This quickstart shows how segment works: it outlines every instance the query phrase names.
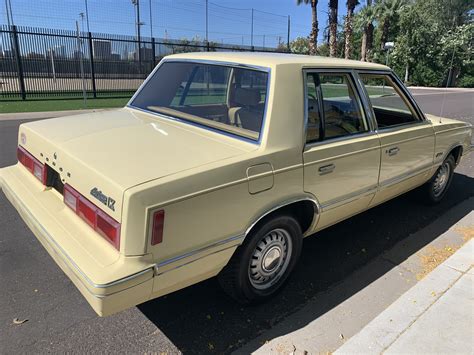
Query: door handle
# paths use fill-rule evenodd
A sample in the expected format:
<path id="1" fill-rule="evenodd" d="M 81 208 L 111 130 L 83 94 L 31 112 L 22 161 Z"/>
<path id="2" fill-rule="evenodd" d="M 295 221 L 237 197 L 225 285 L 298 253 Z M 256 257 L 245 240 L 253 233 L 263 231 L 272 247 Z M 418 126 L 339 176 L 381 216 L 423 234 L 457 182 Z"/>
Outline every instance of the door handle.
<path id="1" fill-rule="evenodd" d="M 397 154 L 400 150 L 398 147 L 393 147 L 395 148 L 391 148 L 387 150 L 386 149 L 386 153 L 390 156 L 393 156 Z"/>
<path id="2" fill-rule="evenodd" d="M 328 164 L 330 165 L 321 166 L 318 170 L 320 175 L 322 175 L 330 173 L 335 169 L 335 165 L 333 164 Z"/>

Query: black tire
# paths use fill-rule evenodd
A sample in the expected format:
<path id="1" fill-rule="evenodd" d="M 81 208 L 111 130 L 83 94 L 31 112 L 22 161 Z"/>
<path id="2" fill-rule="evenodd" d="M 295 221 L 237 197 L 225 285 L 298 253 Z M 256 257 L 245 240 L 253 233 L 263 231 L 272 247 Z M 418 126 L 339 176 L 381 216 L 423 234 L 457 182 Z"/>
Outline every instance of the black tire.
<path id="1" fill-rule="evenodd" d="M 443 162 L 429 182 L 425 186 L 428 203 L 431 204 L 435 204 L 440 202 L 446 194 L 451 184 L 454 172 L 456 165 L 455 159 L 453 155 L 449 155 Z M 448 170 L 445 182 L 443 183 L 441 189 L 439 184 L 441 176 L 446 169 Z"/>
<path id="2" fill-rule="evenodd" d="M 278 215 L 265 220 L 255 227 L 247 237 L 242 245 L 238 248 L 229 262 L 219 275 L 218 280 L 225 292 L 241 304 L 252 304 L 259 303 L 271 297 L 281 289 L 297 262 L 301 253 L 302 245 L 302 233 L 300 225 L 294 217 L 286 215 Z M 268 265 L 274 267 L 271 272 L 275 274 L 274 278 L 266 282 L 256 278 L 262 274 L 252 272 L 258 268 L 253 264 L 258 264 L 259 269 L 265 272 L 265 261 L 272 260 L 279 252 L 274 250 L 279 248 L 282 253 L 285 249 L 283 240 L 287 240 L 286 247 L 288 261 L 282 254 Z M 256 252 L 262 257 L 255 258 Z"/>

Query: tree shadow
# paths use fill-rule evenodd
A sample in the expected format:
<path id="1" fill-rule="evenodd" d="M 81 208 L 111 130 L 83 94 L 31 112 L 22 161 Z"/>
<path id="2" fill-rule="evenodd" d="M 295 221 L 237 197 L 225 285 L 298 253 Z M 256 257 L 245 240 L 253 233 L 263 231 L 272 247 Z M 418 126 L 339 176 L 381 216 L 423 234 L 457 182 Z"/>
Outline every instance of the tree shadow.
<path id="1" fill-rule="evenodd" d="M 239 305 L 223 293 L 215 279 L 211 279 L 155 300 L 143 304 L 137 307 L 151 321 L 184 353 L 202 353 L 206 352 L 227 353 L 235 350 L 257 337 L 291 314 L 300 309 L 311 299 L 319 298 L 323 300 L 306 319 L 300 319 L 297 324 L 285 325 L 284 334 L 298 329 L 327 312 L 374 281 L 447 230 L 455 223 L 471 211 L 472 207 L 452 209 L 474 194 L 474 178 L 455 173 L 451 188 L 442 203 L 434 206 L 427 206 L 419 202 L 420 192 L 416 190 L 347 220 L 305 239 L 301 259 L 284 289 L 275 297 L 265 304 L 249 307 Z M 353 272 L 386 252 L 402 240 L 403 245 L 392 258 L 396 264 L 383 263 L 380 269 L 372 270 L 365 275 L 354 277 Z M 421 234 L 415 238 L 407 237 L 437 220 L 438 230 L 431 235 Z M 343 280 L 350 282 L 344 282 L 345 289 L 336 295 L 325 298 L 323 294 Z"/>

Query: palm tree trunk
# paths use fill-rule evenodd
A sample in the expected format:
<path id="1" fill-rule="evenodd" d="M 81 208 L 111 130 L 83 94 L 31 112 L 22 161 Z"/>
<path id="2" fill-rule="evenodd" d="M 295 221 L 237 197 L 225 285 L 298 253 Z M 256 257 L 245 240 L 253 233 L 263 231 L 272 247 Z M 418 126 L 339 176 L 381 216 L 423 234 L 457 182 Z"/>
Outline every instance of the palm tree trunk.
<path id="1" fill-rule="evenodd" d="M 337 54 L 337 19 L 338 5 L 338 1 L 336 0 L 330 0 L 329 3 L 329 11 L 330 9 L 329 18 L 329 41 L 330 57 L 335 57 Z"/>
<path id="2" fill-rule="evenodd" d="M 372 57 L 373 42 L 374 34 L 374 25 L 371 23 L 370 23 L 367 28 L 367 38 L 366 57 L 367 61 L 371 61 Z"/>
<path id="3" fill-rule="evenodd" d="M 352 52 L 352 47 L 353 27 L 353 12 L 355 7 L 355 3 L 353 1 L 349 0 L 347 2 L 347 12 L 345 24 L 345 59 L 350 59 Z"/>
<path id="4" fill-rule="evenodd" d="M 317 6 L 318 0 L 311 0 L 312 16 L 312 30 L 310 36 L 310 44 L 309 42 L 310 55 L 315 55 L 317 52 L 317 47 L 318 29 L 317 8 Z"/>
<path id="5" fill-rule="evenodd" d="M 389 30 L 389 21 L 387 17 L 383 22 L 382 28 L 381 43 L 381 49 L 384 50 L 385 43 L 387 42 Z"/>
<path id="6" fill-rule="evenodd" d="M 362 36 L 361 53 L 361 61 L 366 61 L 367 59 L 367 28 L 364 28 L 364 31 Z"/>

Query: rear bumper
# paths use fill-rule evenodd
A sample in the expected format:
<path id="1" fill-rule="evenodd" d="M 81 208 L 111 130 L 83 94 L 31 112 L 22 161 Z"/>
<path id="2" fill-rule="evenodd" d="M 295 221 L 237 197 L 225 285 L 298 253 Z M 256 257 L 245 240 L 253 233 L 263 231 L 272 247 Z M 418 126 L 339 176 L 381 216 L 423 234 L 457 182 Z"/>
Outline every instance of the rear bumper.
<path id="1" fill-rule="evenodd" d="M 48 191 L 30 174 L 21 166 L 17 165 L 0 169 L 0 186 L 8 199 L 43 246 L 63 271 L 75 285 L 99 316 L 106 316 L 147 301 L 152 294 L 154 272 L 152 263 L 148 256 L 136 257 L 126 257 L 114 250 L 93 231 L 81 221 L 77 221 L 72 212 L 67 209 L 54 191 Z M 92 255 L 91 248 L 96 248 L 98 255 Z"/>

